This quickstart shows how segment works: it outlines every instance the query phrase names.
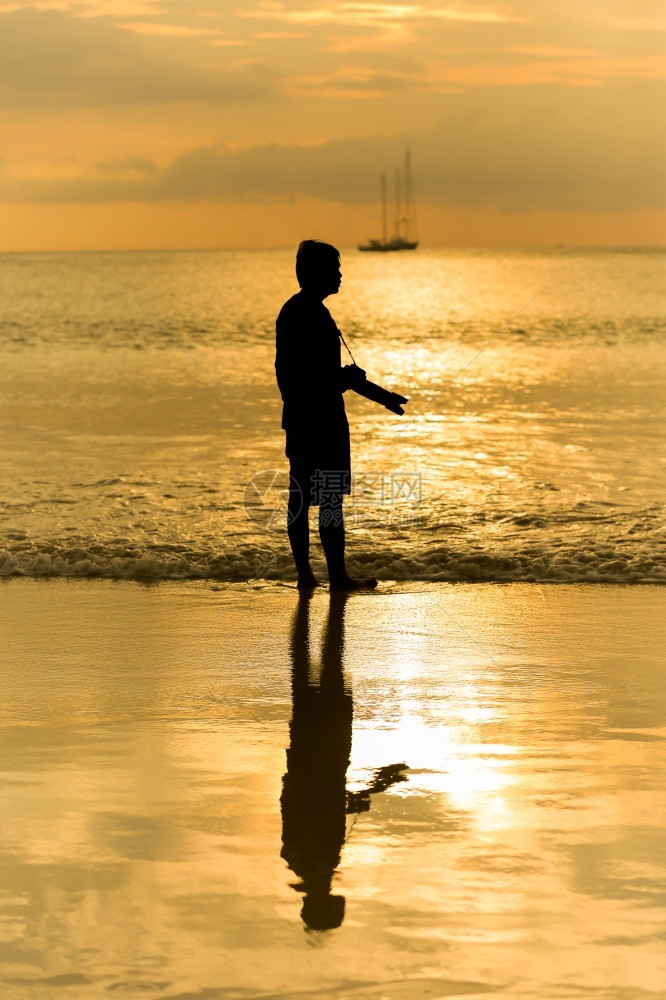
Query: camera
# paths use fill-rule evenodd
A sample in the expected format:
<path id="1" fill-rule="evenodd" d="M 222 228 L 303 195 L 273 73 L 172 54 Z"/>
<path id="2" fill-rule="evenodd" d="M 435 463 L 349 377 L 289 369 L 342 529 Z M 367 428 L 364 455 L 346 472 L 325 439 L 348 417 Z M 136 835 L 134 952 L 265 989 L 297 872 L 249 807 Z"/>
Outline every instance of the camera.
<path id="1" fill-rule="evenodd" d="M 404 410 L 401 405 L 408 402 L 408 398 L 394 392 L 385 389 L 367 379 L 365 371 L 355 364 L 344 367 L 346 387 L 352 389 L 366 398 L 378 403 L 397 415 L 404 415 Z"/>

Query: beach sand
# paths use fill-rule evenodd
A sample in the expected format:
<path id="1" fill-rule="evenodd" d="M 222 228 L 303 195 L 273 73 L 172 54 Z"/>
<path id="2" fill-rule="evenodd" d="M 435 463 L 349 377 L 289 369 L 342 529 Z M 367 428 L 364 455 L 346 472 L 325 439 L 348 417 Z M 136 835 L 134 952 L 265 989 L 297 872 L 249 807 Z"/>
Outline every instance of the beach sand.
<path id="1" fill-rule="evenodd" d="M 1 923 L 3 998 L 146 997 L 200 1000 L 303 997 L 415 998 L 466 995 L 547 998 L 642 998 L 664 996 L 666 709 L 666 590 L 651 586 L 395 585 L 332 603 L 323 589 L 306 602 L 284 584 L 263 586 L 22 579 L 4 583 L 2 738 Z M 294 660 L 297 716 L 290 731 Z M 293 816 L 302 818 L 303 840 L 294 841 Z M 314 665 L 309 688 L 305 679 L 308 650 Z M 344 813 L 344 781 L 355 812 Z M 281 806 L 289 746 L 289 774 Z"/>

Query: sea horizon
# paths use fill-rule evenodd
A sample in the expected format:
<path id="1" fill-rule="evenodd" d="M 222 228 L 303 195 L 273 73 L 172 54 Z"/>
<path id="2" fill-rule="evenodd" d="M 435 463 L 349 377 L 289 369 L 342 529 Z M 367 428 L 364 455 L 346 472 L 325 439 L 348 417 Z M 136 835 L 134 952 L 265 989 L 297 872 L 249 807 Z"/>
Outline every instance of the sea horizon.
<path id="1" fill-rule="evenodd" d="M 632 252 L 633 251 L 657 251 L 666 250 L 666 243 L 591 244 L 583 243 L 551 243 L 511 245 L 507 244 L 459 243 L 423 244 L 420 243 L 416 250 L 388 251 L 388 256 L 417 254 L 423 250 L 480 250 L 492 252 L 534 251 L 563 250 Z M 215 246 L 169 247 L 123 247 L 61 249 L 53 248 L 43 249 L 10 249 L 0 250 L 0 255 L 61 253 L 66 254 L 89 253 L 106 253 L 199 252 L 251 252 L 294 251 L 299 241 L 292 244 L 284 244 L 267 247 L 247 246 L 219 247 Z M 339 244 L 341 253 L 358 252 L 358 244 L 350 245 Z M 323 239 L 322 235 L 311 238 Z"/>

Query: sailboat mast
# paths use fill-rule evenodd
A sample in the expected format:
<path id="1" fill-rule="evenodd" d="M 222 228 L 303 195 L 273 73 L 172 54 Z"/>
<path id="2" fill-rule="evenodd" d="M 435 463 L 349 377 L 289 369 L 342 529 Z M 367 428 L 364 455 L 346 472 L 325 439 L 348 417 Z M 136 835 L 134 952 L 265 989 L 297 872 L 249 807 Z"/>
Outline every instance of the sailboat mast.
<path id="1" fill-rule="evenodd" d="M 398 238 L 401 234 L 402 208 L 401 174 L 399 169 L 397 169 L 395 177 L 395 234 Z"/>
<path id="2" fill-rule="evenodd" d="M 386 180 L 386 175 L 382 173 L 381 182 L 382 208 L 382 242 L 387 243 L 387 203 Z"/>
<path id="3" fill-rule="evenodd" d="M 412 188 L 410 150 L 407 146 L 405 156 L 405 215 L 404 219 L 405 227 L 405 239 L 409 241 L 409 226 L 412 215 Z"/>

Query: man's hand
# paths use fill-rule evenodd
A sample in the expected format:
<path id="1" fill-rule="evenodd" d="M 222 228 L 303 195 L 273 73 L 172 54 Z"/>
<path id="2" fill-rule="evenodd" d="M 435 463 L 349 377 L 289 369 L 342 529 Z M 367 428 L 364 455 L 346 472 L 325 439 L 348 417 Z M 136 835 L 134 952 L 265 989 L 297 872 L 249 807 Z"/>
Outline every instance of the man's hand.
<path id="1" fill-rule="evenodd" d="M 345 366 L 342 370 L 343 374 L 343 383 L 344 389 L 355 388 L 365 381 L 366 377 L 366 372 L 355 364 Z"/>

